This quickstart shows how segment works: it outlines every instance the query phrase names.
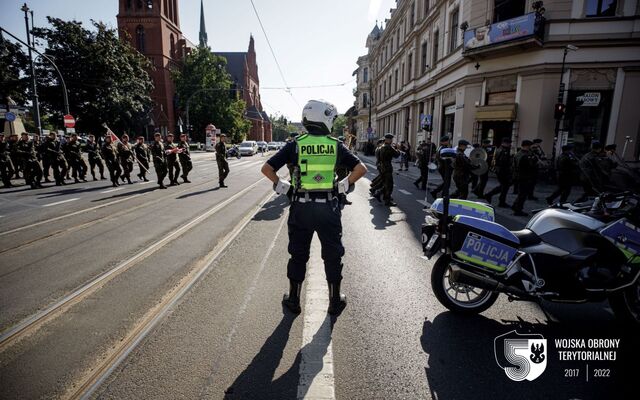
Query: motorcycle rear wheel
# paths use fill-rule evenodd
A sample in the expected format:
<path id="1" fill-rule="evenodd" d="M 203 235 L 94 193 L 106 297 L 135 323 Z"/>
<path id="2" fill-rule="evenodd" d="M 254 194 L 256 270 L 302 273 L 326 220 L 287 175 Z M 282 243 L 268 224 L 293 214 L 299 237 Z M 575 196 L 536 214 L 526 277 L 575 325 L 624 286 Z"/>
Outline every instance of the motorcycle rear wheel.
<path id="1" fill-rule="evenodd" d="M 474 287 L 469 285 L 458 283 L 450 279 L 450 255 L 441 255 L 436 261 L 432 270 L 431 277 L 431 284 L 435 295 L 439 302 L 448 309 L 454 312 L 462 314 L 477 314 L 485 311 L 493 305 L 499 296 L 499 293 Z"/>
<path id="2" fill-rule="evenodd" d="M 624 323 L 640 328 L 640 280 L 633 285 L 620 292 L 615 293 L 609 297 L 609 303 L 617 318 Z"/>

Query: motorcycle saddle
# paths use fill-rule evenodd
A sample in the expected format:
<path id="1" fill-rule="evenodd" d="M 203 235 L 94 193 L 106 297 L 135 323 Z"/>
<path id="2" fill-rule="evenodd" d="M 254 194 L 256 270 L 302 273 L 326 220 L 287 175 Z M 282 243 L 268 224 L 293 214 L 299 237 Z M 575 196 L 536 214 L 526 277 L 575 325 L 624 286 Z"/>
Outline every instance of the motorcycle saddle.
<path id="1" fill-rule="evenodd" d="M 541 239 L 532 231 L 528 229 L 524 229 L 519 231 L 512 231 L 513 234 L 519 239 L 521 247 L 527 247 L 535 245 L 540 243 Z"/>

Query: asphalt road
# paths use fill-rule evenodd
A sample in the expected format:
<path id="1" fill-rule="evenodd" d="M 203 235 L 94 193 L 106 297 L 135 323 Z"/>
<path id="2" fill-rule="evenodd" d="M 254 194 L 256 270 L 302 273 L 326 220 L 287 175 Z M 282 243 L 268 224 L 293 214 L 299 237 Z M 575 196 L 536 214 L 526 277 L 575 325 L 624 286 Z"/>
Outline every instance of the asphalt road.
<path id="1" fill-rule="evenodd" d="M 349 305 L 338 319 L 325 314 L 327 292 L 319 246 L 315 238 L 303 293 L 303 315 L 294 316 L 283 310 L 280 301 L 289 284 L 286 279 L 288 202 L 271 194 L 271 186 L 258 172 L 265 159 L 257 156 L 232 161 L 228 189 L 217 189 L 217 170 L 211 154 L 195 153 L 192 183 L 157 191 L 155 183 L 126 185 L 113 192 L 107 180 L 32 191 L 22 187 L 0 190 L 0 398 L 69 398 L 144 399 L 208 398 L 245 399 L 333 398 L 344 399 L 539 399 L 633 398 L 635 361 L 640 355 L 637 336 L 617 325 L 607 304 L 563 305 L 509 302 L 503 295 L 491 309 L 476 317 L 461 317 L 446 311 L 435 299 L 428 281 L 432 263 L 421 258 L 420 236 L 424 195 L 411 184 L 417 170 L 396 174 L 395 208 L 385 208 L 367 194 L 369 173 L 349 196 L 354 203 L 343 210 L 344 242 L 346 249 L 343 287 Z M 534 382 L 512 382 L 496 364 L 493 339 L 510 331 L 542 334 L 549 342 L 547 370 Z M 585 362 L 559 361 L 554 340 L 562 338 L 621 338 L 616 361 L 589 362 L 590 377 L 587 382 Z M 527 219 L 500 213 L 498 221 L 513 229 L 522 229 Z M 609 377 L 593 377 L 593 369 L 609 369 Z M 579 369 L 578 377 L 565 376 L 572 369 Z"/>

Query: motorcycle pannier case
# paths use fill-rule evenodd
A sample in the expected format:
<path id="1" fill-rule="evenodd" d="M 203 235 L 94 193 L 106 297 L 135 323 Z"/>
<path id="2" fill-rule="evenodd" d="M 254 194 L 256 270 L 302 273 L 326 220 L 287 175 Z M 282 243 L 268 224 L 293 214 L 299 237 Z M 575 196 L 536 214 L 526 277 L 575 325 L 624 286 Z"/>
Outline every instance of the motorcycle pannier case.
<path id="1" fill-rule="evenodd" d="M 520 240 L 506 228 L 496 223 L 482 219 L 461 215 L 454 217 L 450 232 L 452 257 L 467 264 L 500 273 L 504 272 L 516 255 Z"/>

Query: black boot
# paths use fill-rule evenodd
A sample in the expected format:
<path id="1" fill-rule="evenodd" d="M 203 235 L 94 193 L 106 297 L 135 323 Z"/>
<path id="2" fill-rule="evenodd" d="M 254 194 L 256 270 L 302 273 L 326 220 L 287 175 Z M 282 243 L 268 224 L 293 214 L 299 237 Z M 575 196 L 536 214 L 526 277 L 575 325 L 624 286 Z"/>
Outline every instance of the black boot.
<path id="1" fill-rule="evenodd" d="M 300 299 L 302 284 L 301 282 L 297 282 L 290 280 L 290 289 L 288 294 L 285 293 L 283 297 L 282 304 L 288 308 L 292 312 L 296 314 L 301 314 Z"/>
<path id="2" fill-rule="evenodd" d="M 329 283 L 329 302 L 328 313 L 331 315 L 339 315 L 343 311 L 346 306 L 346 296 L 340 293 L 340 282 L 335 283 Z"/>

